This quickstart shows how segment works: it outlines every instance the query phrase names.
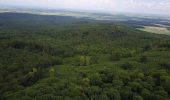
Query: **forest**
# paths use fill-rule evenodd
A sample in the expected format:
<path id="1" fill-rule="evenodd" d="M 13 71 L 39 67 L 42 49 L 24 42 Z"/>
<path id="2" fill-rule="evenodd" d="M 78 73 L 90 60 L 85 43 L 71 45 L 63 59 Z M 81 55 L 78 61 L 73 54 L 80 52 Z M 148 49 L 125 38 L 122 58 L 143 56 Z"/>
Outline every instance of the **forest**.
<path id="1" fill-rule="evenodd" d="M 111 22 L 111 23 L 100 21 L 96 21 L 88 19 L 81 19 L 70 17 L 48 16 L 31 15 L 27 14 L 3 13 L 5 14 L 0 14 L 0 100 L 170 100 L 170 36 L 150 33 L 138 30 L 124 24 Z"/>

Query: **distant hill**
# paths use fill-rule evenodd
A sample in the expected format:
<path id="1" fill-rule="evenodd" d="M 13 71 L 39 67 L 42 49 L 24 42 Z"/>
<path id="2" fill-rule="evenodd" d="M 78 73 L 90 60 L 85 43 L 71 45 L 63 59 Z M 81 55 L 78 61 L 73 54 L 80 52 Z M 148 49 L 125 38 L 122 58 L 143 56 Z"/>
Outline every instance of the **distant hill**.
<path id="1" fill-rule="evenodd" d="M 149 27 L 159 26 L 161 28 L 165 28 L 168 30 L 170 30 L 170 18 L 166 17 L 163 17 L 150 15 L 141 16 L 143 15 L 125 14 L 112 14 L 102 13 L 84 12 L 73 11 L 63 10 L 52 10 L 34 9 L 29 9 L 24 10 L 16 9 L 5 13 L 1 13 L 0 16 L 2 20 L 1 19 L 1 23 L 3 23 L 3 20 L 8 20 L 9 24 L 13 19 L 16 21 L 16 19 L 18 19 L 18 23 L 23 22 L 25 21 L 25 25 L 29 25 L 29 23 L 34 21 L 36 22 L 35 25 L 36 25 L 43 22 L 44 23 L 48 23 L 55 24 L 70 22 L 75 23 L 73 22 L 79 23 L 77 22 L 84 23 L 95 22 L 114 23 L 123 23 L 129 26 L 135 27 L 136 28 L 140 28 L 142 29 L 148 26 Z M 163 35 L 164 33 L 164 31 L 162 31 Z M 153 33 L 155 33 L 154 30 Z M 165 33 L 166 35 L 167 33 L 167 32 Z M 6 25 L 9 26 L 11 25 Z M 14 18 L 15 16 L 16 18 Z M 8 24 L 7 22 L 6 24 Z"/>

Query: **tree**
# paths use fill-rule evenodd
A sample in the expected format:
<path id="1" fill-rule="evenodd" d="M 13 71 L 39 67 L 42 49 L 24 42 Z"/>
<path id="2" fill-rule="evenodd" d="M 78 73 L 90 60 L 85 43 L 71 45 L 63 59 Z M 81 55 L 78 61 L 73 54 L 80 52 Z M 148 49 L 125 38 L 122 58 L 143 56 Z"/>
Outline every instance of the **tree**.
<path id="1" fill-rule="evenodd" d="M 87 86 L 89 86 L 90 80 L 90 79 L 86 77 L 87 78 L 83 78 L 83 84 Z"/>
<path id="2" fill-rule="evenodd" d="M 90 65 L 90 58 L 91 57 L 87 56 L 85 58 L 85 64 L 86 66 Z"/>
<path id="3" fill-rule="evenodd" d="M 38 80 L 39 80 L 38 70 L 35 68 L 33 68 L 32 71 L 31 71 L 21 78 L 21 80 L 20 80 L 22 85 L 24 86 L 28 86 L 31 85 Z"/>
<path id="4" fill-rule="evenodd" d="M 54 68 L 50 68 L 49 71 L 50 77 L 54 77 L 55 71 L 55 69 Z"/>
<path id="5" fill-rule="evenodd" d="M 139 60 L 139 62 L 143 63 L 148 61 L 148 60 L 147 56 L 141 56 Z"/>
<path id="6" fill-rule="evenodd" d="M 80 59 L 80 66 L 85 66 L 90 65 L 90 57 L 88 56 L 81 56 Z"/>
<path id="7" fill-rule="evenodd" d="M 45 95 L 38 96 L 37 95 L 36 100 L 57 100 L 55 96 L 52 94 L 43 94 Z"/>
<path id="8" fill-rule="evenodd" d="M 122 56 L 121 53 L 117 52 L 115 52 L 111 54 L 111 60 L 114 61 L 119 61 L 120 60 Z"/>
<path id="9" fill-rule="evenodd" d="M 91 85 L 96 85 L 101 86 L 102 82 L 102 80 L 100 76 L 100 74 L 96 73 L 93 74 L 89 77 Z"/>
<path id="10" fill-rule="evenodd" d="M 111 88 L 105 88 L 103 92 L 103 94 L 107 95 L 109 99 L 110 100 L 121 100 L 121 97 L 119 91 L 115 89 Z"/>
<path id="11" fill-rule="evenodd" d="M 130 86 L 132 91 L 137 93 L 141 93 L 143 87 L 142 87 L 140 83 L 134 82 L 132 82 L 128 85 Z"/>
<path id="12" fill-rule="evenodd" d="M 151 96 L 152 93 L 147 89 L 143 89 L 141 93 L 141 97 L 142 96 L 144 100 L 150 100 Z"/>
<path id="13" fill-rule="evenodd" d="M 127 87 L 122 87 L 121 91 L 120 89 L 121 99 L 124 100 L 133 100 L 133 92 L 132 92 L 130 87 L 126 86 Z"/>
<path id="14" fill-rule="evenodd" d="M 132 69 L 133 67 L 133 65 L 131 63 L 127 62 L 123 64 L 122 63 L 121 68 L 122 68 L 126 70 Z"/>
<path id="15" fill-rule="evenodd" d="M 139 95 L 135 95 L 134 97 L 133 95 L 133 100 L 143 100 L 143 98 Z"/>
<path id="16" fill-rule="evenodd" d="M 81 56 L 80 59 L 80 66 L 85 66 L 86 62 L 86 58 L 83 56 Z"/>

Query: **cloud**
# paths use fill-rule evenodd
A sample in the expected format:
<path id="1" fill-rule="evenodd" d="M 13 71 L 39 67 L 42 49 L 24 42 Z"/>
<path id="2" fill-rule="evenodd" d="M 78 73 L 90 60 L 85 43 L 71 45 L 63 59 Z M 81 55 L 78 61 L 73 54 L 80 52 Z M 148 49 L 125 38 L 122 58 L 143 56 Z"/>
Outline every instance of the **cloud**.
<path id="1" fill-rule="evenodd" d="M 0 4 L 11 4 L 29 6 L 34 6 L 56 8 L 69 8 L 76 9 L 93 10 L 111 11 L 118 11 L 135 12 L 148 12 L 152 13 L 152 12 L 156 13 L 160 13 L 170 11 L 170 1 L 168 0 L 0 0 Z"/>

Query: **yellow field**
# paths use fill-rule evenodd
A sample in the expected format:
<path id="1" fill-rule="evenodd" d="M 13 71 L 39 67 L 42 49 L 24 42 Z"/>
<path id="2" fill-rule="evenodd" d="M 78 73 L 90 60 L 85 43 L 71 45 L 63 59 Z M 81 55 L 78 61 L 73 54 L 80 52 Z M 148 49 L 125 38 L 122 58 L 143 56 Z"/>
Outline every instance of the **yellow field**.
<path id="1" fill-rule="evenodd" d="M 167 28 L 160 26 L 144 26 L 144 28 L 137 28 L 143 31 L 154 33 L 161 34 L 165 34 L 170 35 L 170 30 L 167 29 Z"/>

